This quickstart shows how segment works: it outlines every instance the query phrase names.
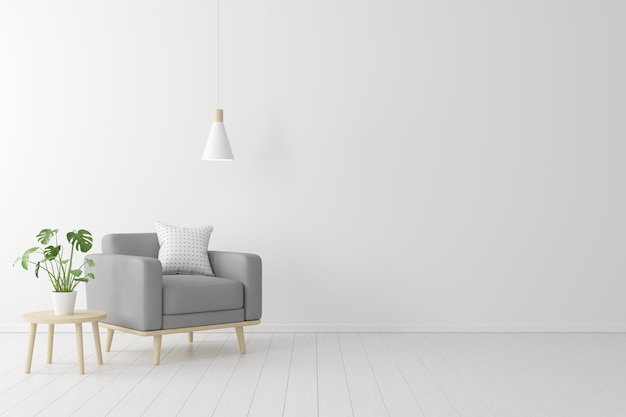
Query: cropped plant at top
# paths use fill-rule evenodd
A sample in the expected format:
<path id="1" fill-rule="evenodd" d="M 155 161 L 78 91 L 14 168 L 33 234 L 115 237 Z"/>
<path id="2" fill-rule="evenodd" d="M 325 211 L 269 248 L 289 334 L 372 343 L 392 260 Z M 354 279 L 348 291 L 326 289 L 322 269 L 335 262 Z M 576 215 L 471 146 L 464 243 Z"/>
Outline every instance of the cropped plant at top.
<path id="1" fill-rule="evenodd" d="M 58 243 L 58 229 L 42 229 L 37 236 L 37 240 L 42 246 L 28 248 L 14 263 L 20 262 L 23 269 L 28 270 L 30 264 L 35 266 L 35 275 L 38 279 L 41 270 L 45 271 L 48 275 L 55 292 L 72 292 L 80 282 L 87 282 L 95 277 L 93 273 L 84 274 L 83 269 L 86 265 L 93 267 L 94 263 L 91 259 L 87 259 L 77 268 L 73 266 L 75 251 L 86 253 L 92 248 L 93 242 L 92 234 L 88 231 L 83 229 L 67 233 L 66 237 L 70 246 L 69 257 L 64 258 L 67 249 Z M 40 255 L 42 259 L 32 260 L 31 255 Z"/>

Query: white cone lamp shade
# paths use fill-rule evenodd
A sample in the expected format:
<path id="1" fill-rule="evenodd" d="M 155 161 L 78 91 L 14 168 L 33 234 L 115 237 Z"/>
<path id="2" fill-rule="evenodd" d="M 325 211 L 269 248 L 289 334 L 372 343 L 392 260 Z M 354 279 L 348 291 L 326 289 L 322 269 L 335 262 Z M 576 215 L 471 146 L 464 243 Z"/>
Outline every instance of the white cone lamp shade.
<path id="1" fill-rule="evenodd" d="M 214 113 L 214 120 L 209 135 L 202 159 L 204 160 L 219 161 L 229 161 L 234 159 L 223 121 L 223 109 L 216 109 Z"/>

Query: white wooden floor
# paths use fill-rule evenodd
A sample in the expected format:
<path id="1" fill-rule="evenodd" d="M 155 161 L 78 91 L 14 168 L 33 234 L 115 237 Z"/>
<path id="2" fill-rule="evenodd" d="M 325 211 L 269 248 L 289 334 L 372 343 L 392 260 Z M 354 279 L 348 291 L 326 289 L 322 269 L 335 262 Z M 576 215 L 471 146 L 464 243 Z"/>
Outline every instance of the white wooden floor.
<path id="1" fill-rule="evenodd" d="M 116 333 L 111 353 L 104 353 L 104 365 L 96 365 L 91 334 L 85 333 L 85 376 L 77 373 L 75 339 L 72 333 L 56 334 L 53 364 L 45 364 L 46 334 L 38 333 L 31 375 L 23 374 L 27 334 L 0 334 L 0 416 L 125 416 L 263 416 L 334 416 L 411 417 L 426 416 L 529 417 L 538 416 L 597 417 L 626 416 L 626 334 L 471 334 L 375 333 L 247 333 L 247 355 L 240 355 L 234 333 L 196 333 L 194 343 L 188 343 L 185 335 L 164 336 L 161 366 L 152 366 L 151 339 Z"/>

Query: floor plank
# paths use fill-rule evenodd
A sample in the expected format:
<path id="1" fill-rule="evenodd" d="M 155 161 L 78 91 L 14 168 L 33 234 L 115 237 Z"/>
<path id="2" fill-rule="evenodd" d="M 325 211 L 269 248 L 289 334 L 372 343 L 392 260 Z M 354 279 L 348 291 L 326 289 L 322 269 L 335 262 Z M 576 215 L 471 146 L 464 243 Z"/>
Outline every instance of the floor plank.
<path id="1" fill-rule="evenodd" d="M 527 416 L 559 416 L 563 415 L 554 394 L 549 387 L 544 386 L 540 376 L 527 366 L 522 366 L 521 359 L 524 355 L 523 348 L 517 345 L 506 346 L 502 340 L 510 338 L 510 335 L 502 334 L 456 334 L 449 337 L 469 356 L 476 362 L 480 371 L 499 385 L 510 392 L 514 392 L 519 401 L 530 411 Z"/>
<path id="2" fill-rule="evenodd" d="M 208 368 L 224 346 L 228 339 L 228 335 L 224 333 L 203 333 L 198 332 L 194 337 L 194 351 L 167 383 L 158 395 L 142 415 L 148 417 L 174 416 L 178 414 L 185 404 L 189 395 L 197 385 L 205 374 Z M 230 339 L 230 343 L 235 343 L 234 339 Z"/>
<path id="3" fill-rule="evenodd" d="M 482 398 L 477 395 L 476 388 L 471 385 L 458 374 L 456 370 L 446 359 L 438 349 L 433 346 L 429 339 L 430 334 L 406 334 L 405 336 L 414 351 L 420 358 L 429 372 L 446 393 L 448 399 L 460 415 L 464 417 L 496 417 L 488 408 Z"/>
<path id="4" fill-rule="evenodd" d="M 214 359 L 208 362 L 205 366 L 205 372 L 188 396 L 183 406 L 176 416 L 211 416 L 214 412 L 232 376 L 232 375 L 243 355 L 240 354 L 236 338 L 233 334 L 229 334 L 227 339 Z M 247 346 L 253 338 L 254 340 L 255 333 L 246 338 Z"/>
<path id="5" fill-rule="evenodd" d="M 317 337 L 318 367 L 319 413 L 319 417 L 325 417 L 344 416 L 346 417 L 354 415 L 345 369 L 344 362 L 338 335 L 335 333 L 319 333 Z"/>
<path id="6" fill-rule="evenodd" d="M 282 416 L 285 402 L 292 353 L 294 345 L 295 335 L 292 333 L 278 333 L 274 335 L 269 348 L 266 360 L 259 379 L 258 385 L 251 404 L 248 416 L 255 417 Z"/>
<path id="7" fill-rule="evenodd" d="M 360 335 L 367 356 L 371 366 L 384 402 L 390 417 L 401 417 L 406 416 L 425 417 L 418 404 L 392 355 L 380 334 L 370 334 Z"/>
<path id="8" fill-rule="evenodd" d="M 446 393 L 432 376 L 419 357 L 412 349 L 405 337 L 401 334 L 393 333 L 383 334 L 383 339 L 388 347 L 391 355 L 396 362 L 407 384 L 425 417 L 460 417 L 458 412 L 447 398 Z"/>
<path id="9" fill-rule="evenodd" d="M 618 410 L 621 406 L 619 402 L 607 401 L 607 393 L 597 389 L 596 384 L 578 360 L 567 353 L 571 344 L 569 334 L 512 334 L 508 335 L 492 335 L 491 339 L 495 341 L 493 348 L 486 342 L 487 338 L 480 335 L 468 335 L 468 339 L 473 339 L 479 350 L 491 350 L 503 360 L 511 362 L 516 379 L 510 376 L 500 377 L 504 384 L 515 383 L 518 395 L 524 397 L 529 407 L 536 410 L 532 415 L 581 416 L 597 415 L 608 416 L 625 415 Z"/>
<path id="10" fill-rule="evenodd" d="M 317 368 L 316 334 L 312 333 L 296 333 L 294 341 L 294 346 L 291 358 L 291 364 L 289 372 L 289 379 L 286 394 L 283 416 L 290 417 L 314 417 L 318 415 L 318 402 L 317 389 L 318 385 Z"/>
<path id="11" fill-rule="evenodd" d="M 604 366 L 599 362 L 582 353 L 572 341 L 576 334 L 556 334 L 541 338 L 531 334 L 522 339 L 517 334 L 515 339 L 534 345 L 539 356 L 533 359 L 533 365 L 540 367 L 542 371 L 546 373 L 555 386 L 560 388 L 563 392 L 562 396 L 567 395 L 567 404 L 588 415 L 592 413 L 600 413 L 604 416 L 626 416 L 626 409 L 623 402 L 612 400 L 623 397 L 626 390 L 626 378 L 614 369 Z"/>
<path id="12" fill-rule="evenodd" d="M 501 417 L 528 417 L 532 413 L 517 396 L 515 390 L 509 390 L 507 386 L 495 381 L 489 372 L 485 372 L 489 365 L 482 363 L 474 357 L 469 355 L 458 346 L 459 340 L 465 335 L 429 334 L 428 338 L 430 342 L 450 364 L 458 375 L 469 385 L 473 387 L 477 395 L 493 415 Z"/>
<path id="13" fill-rule="evenodd" d="M 355 417 L 378 417 L 389 416 L 385 403 L 373 372 L 372 367 L 366 353 L 359 334 L 355 333 L 345 333 L 339 335 L 347 379 Z"/>
<path id="14" fill-rule="evenodd" d="M 270 344 L 274 334 L 260 333 L 253 336 L 247 344 L 247 353 L 243 354 L 227 385 L 213 414 L 214 417 L 244 417 L 248 414 L 258 383 L 263 368 L 268 354 Z"/>

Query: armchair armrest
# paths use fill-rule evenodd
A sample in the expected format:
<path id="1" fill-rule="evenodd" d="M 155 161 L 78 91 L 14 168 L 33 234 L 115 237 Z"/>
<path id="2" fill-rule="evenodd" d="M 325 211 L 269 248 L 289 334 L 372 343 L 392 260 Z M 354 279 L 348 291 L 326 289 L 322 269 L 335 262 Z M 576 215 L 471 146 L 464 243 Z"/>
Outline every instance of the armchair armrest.
<path id="1" fill-rule="evenodd" d="M 262 312 L 262 264 L 261 259 L 258 255 L 252 254 L 231 252 L 213 251 L 208 251 L 210 262 L 215 275 L 219 277 L 233 279 L 242 283 L 244 287 L 244 300 L 245 320 L 256 320 L 261 318 Z"/>
<path id="2" fill-rule="evenodd" d="M 86 267 L 88 271 L 94 273 L 95 279 L 86 284 L 87 305 L 89 309 L 104 310 L 107 314 L 107 318 L 103 322 L 143 331 L 156 330 L 162 328 L 162 269 L 161 264 L 157 259 L 148 257 L 112 254 L 91 254 L 86 257 L 94 261 L 95 267 Z"/>

